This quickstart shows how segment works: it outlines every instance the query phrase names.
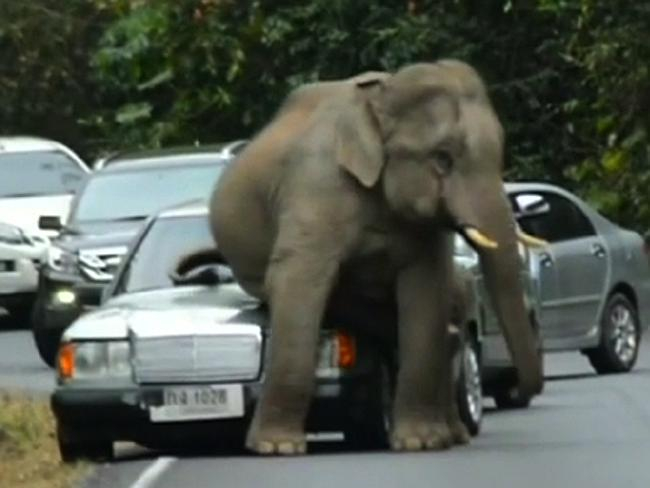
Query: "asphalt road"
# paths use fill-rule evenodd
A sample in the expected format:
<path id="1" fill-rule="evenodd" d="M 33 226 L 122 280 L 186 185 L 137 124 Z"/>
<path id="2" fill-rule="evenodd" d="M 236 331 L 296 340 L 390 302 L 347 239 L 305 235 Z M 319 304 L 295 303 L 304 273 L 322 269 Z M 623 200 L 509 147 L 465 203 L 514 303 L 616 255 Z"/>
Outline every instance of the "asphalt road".
<path id="1" fill-rule="evenodd" d="M 51 369 L 44 364 L 40 360 L 30 332 L 22 330 L 10 330 L 4 316 L 0 312 L 0 389 L 6 389 L 17 390 L 46 395 L 51 391 L 55 384 L 54 377 Z"/>
<path id="2" fill-rule="evenodd" d="M 645 343 L 637 367 L 631 374 L 597 378 L 584 358 L 577 354 L 547 354 L 547 388 L 528 411 L 496 412 L 488 407 L 481 434 L 468 446 L 439 453 L 360 453 L 344 452 L 334 445 L 321 445 L 317 453 L 297 458 L 263 458 L 252 456 L 176 453 L 154 453 L 121 446 L 118 459 L 114 463 L 98 466 L 85 485 L 92 488 L 273 487 L 325 487 L 340 486 L 465 488 L 474 486 L 543 488 L 606 487 L 647 488 L 650 484 L 650 344 Z M 50 372 L 39 364 L 29 333 L 22 331 L 0 332 L 0 387 L 22 388 L 44 393 L 53 383 Z"/>

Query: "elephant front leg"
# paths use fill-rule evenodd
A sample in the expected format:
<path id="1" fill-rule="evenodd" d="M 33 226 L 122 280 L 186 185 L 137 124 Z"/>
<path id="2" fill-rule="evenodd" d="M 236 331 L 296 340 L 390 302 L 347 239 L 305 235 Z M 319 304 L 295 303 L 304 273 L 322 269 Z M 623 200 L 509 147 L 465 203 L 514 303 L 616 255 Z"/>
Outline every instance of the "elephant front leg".
<path id="1" fill-rule="evenodd" d="M 440 251 L 438 256 L 424 259 L 403 271 L 398 278 L 397 294 L 399 310 L 399 368 L 394 406 L 393 425 L 391 436 L 391 446 L 396 450 L 445 449 L 453 443 L 453 437 L 448 422 L 446 400 L 440 389 L 445 386 L 444 376 L 450 374 L 446 357 L 449 352 L 450 340 L 447 328 L 450 313 L 449 294 L 451 257 Z"/>
<path id="2" fill-rule="evenodd" d="M 274 262 L 269 269 L 267 276 L 271 313 L 271 348 L 262 390 L 246 440 L 246 447 L 261 454 L 298 454 L 306 452 L 304 425 L 314 388 L 320 324 L 326 300 L 334 279 L 337 263 L 317 258 L 305 259 L 298 256 L 292 257 Z"/>

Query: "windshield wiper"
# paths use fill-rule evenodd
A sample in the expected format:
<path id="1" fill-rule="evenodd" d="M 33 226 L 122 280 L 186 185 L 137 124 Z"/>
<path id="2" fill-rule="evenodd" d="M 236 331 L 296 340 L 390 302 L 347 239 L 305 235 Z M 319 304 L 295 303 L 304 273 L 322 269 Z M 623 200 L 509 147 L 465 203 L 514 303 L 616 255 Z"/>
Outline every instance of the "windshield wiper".
<path id="1" fill-rule="evenodd" d="M 60 234 L 71 235 L 80 235 L 81 231 L 77 228 L 71 227 L 64 225 L 61 230 Z"/>
<path id="2" fill-rule="evenodd" d="M 134 215 L 132 216 L 128 216 L 109 219 L 107 219 L 111 222 L 120 222 L 137 221 L 146 219 L 148 217 L 145 215 Z"/>
<path id="3" fill-rule="evenodd" d="M 0 195 L 0 198 L 19 198 L 37 196 L 41 196 L 44 194 L 33 192 L 25 192 L 21 193 L 17 193 L 2 195 Z"/>

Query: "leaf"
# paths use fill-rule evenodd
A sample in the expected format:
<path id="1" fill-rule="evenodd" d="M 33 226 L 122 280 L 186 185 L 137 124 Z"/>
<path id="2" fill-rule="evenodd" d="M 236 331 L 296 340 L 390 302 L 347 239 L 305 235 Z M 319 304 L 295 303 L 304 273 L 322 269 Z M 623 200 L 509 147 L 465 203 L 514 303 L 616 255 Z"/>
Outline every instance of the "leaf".
<path id="1" fill-rule="evenodd" d="M 601 163 L 604 169 L 609 173 L 619 173 L 624 170 L 629 158 L 627 152 L 622 149 L 613 149 L 605 152 L 602 158 Z"/>
<path id="2" fill-rule="evenodd" d="M 167 68 L 153 77 L 147 81 L 137 86 L 138 91 L 144 91 L 156 87 L 169 81 L 174 78 L 174 74 L 172 68 Z"/>
<path id="3" fill-rule="evenodd" d="M 152 107 L 148 102 L 141 102 L 143 103 L 128 104 L 121 107 L 118 111 L 115 118 L 116 122 L 123 125 L 131 124 L 141 119 L 147 118 L 151 117 Z"/>

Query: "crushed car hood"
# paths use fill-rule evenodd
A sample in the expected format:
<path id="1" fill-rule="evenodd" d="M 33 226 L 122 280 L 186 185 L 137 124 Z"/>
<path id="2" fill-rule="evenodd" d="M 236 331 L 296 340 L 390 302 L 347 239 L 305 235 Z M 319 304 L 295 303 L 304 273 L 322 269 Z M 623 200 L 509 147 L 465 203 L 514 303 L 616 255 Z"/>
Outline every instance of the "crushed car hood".
<path id="1" fill-rule="evenodd" d="M 64 333 L 62 341 L 85 340 L 114 340 L 127 339 L 131 334 L 150 336 L 191 335 L 200 334 L 222 324 L 231 323 L 243 323 L 263 326 L 265 322 L 265 313 L 261 310 L 259 301 L 247 294 L 237 284 L 230 283 L 217 286 L 185 286 L 126 294 L 111 299 L 98 309 L 85 314 L 75 321 Z"/>

